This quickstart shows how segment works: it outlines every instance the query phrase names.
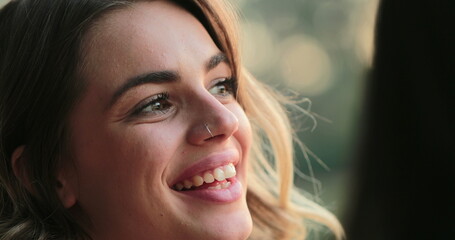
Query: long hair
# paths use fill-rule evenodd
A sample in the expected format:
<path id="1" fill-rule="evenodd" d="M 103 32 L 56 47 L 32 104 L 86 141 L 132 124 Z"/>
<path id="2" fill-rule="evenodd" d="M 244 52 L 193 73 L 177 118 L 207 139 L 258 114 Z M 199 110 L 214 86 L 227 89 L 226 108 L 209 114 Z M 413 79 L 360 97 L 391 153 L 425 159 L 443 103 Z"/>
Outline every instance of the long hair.
<path id="1" fill-rule="evenodd" d="M 84 90 L 84 79 L 80 78 L 79 69 L 82 53 L 81 43 L 85 33 L 97 19 L 114 9 L 123 8 L 135 1 L 99 0 L 57 1 L 48 0 L 13 0 L 0 11 L 0 117 L 0 239 L 82 239 L 89 238 L 87 233 L 61 204 L 56 193 L 56 170 L 63 164 L 62 159 L 72 148 L 68 144 L 68 115 Z M 307 227 L 310 222 L 320 223 L 331 229 L 339 239 L 342 235 L 341 226 L 334 216 L 323 208 L 304 197 L 293 185 L 293 140 L 290 122 L 280 100 L 286 100 L 258 81 L 242 67 L 239 51 L 235 11 L 226 1 L 196 0 L 173 0 L 178 4 L 193 14 L 205 27 L 216 44 L 227 56 L 238 81 L 238 100 L 251 121 L 254 137 L 248 172 L 247 202 L 253 218 L 254 228 L 250 239 L 304 239 L 308 231 Z M 16 147 L 25 146 L 23 157 L 18 161 L 23 161 L 23 171 L 30 185 L 20 181 L 14 173 L 11 164 L 11 156 Z"/>

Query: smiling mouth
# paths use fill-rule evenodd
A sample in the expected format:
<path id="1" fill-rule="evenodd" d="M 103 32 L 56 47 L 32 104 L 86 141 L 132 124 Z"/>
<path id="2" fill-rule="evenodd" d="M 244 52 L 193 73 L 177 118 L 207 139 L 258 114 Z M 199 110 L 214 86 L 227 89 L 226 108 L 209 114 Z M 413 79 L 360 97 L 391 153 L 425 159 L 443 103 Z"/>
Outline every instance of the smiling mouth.
<path id="1" fill-rule="evenodd" d="M 224 166 L 218 167 L 212 170 L 206 171 L 203 173 L 194 176 L 184 180 L 172 186 L 173 189 L 179 191 L 199 190 L 204 189 L 224 189 L 228 188 L 231 184 L 229 179 L 236 176 L 236 170 L 233 164 L 229 163 L 230 164 Z"/>

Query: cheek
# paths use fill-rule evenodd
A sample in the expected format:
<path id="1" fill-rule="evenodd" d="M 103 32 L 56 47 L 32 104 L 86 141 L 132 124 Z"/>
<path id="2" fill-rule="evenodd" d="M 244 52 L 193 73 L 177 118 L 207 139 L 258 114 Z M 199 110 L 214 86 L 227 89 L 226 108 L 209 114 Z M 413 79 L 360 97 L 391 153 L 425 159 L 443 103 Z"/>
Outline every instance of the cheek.
<path id="1" fill-rule="evenodd" d="M 130 169 L 136 173 L 132 175 L 138 175 L 138 173 L 147 171 L 158 174 L 168 163 L 171 158 L 170 154 L 175 146 L 175 141 L 171 137 L 176 136 L 164 128 L 151 128 L 146 124 L 141 124 L 127 129 L 127 130 L 112 131 L 114 134 L 106 145 L 103 151 L 109 159 L 111 157 L 110 165 L 120 172 Z"/>
<path id="2" fill-rule="evenodd" d="M 171 143 L 176 142 L 169 138 L 176 135 L 168 134 L 166 130 L 150 129 L 145 124 L 123 129 L 117 129 L 113 128 L 105 130 L 101 129 L 92 131 L 89 136 L 81 137 L 78 139 L 92 139 L 89 141 L 80 140 L 75 153 L 79 171 L 81 187 L 91 194 L 103 194 L 102 191 L 105 191 L 106 197 L 113 197 L 110 195 L 116 195 L 115 191 L 128 192 L 137 191 L 136 186 L 150 185 L 151 182 L 159 184 L 163 182 L 161 178 L 164 170 L 172 157 L 173 156 L 169 156 L 175 146 Z M 115 189 L 113 193 L 108 192 Z"/>

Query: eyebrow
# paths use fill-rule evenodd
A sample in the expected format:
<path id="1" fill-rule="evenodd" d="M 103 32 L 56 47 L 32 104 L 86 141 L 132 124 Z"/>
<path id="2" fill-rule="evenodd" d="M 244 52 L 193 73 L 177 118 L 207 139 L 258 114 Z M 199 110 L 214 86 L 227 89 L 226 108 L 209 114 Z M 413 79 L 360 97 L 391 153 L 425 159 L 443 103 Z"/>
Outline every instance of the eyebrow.
<path id="1" fill-rule="evenodd" d="M 147 73 L 133 77 L 129 79 L 117 90 L 116 90 L 111 99 L 107 109 L 113 106 L 117 102 L 120 97 L 133 88 L 145 84 L 154 83 L 152 84 L 167 83 L 174 82 L 180 79 L 180 76 L 178 72 L 165 70 L 166 71 L 159 71 L 155 72 Z M 228 59 L 224 53 L 221 52 L 215 55 L 214 55 L 209 59 L 205 65 L 205 68 L 207 72 L 213 69 L 217 66 L 222 62 L 229 63 Z"/>
<path id="2" fill-rule="evenodd" d="M 211 70 L 221 63 L 222 62 L 226 63 L 230 64 L 229 63 L 228 59 L 224 53 L 221 52 L 215 55 L 210 58 L 206 65 L 206 70 L 207 72 Z"/>
<path id="3" fill-rule="evenodd" d="M 115 91 L 108 106 L 108 109 L 117 102 L 120 97 L 133 88 L 144 84 L 153 83 L 157 84 L 160 83 L 165 83 L 177 81 L 179 78 L 179 74 L 174 71 L 160 71 L 154 72 L 144 74 L 128 79 L 119 89 Z"/>

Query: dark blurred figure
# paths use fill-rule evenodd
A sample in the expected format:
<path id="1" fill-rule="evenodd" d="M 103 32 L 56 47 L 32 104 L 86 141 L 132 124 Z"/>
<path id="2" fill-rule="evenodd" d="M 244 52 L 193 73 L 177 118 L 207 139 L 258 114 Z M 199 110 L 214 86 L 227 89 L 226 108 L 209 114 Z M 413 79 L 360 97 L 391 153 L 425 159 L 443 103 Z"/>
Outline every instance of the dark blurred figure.
<path id="1" fill-rule="evenodd" d="M 359 157 L 352 187 L 354 191 L 345 221 L 348 240 L 441 239 L 455 239 L 455 173 L 454 167 L 455 161 L 455 105 L 454 101 L 455 91 L 455 12 L 453 0 L 417 1 L 385 0 L 380 3 L 376 29 L 376 45 L 372 73 L 368 81 L 367 96 L 363 119 L 363 131 L 359 145 Z"/>

